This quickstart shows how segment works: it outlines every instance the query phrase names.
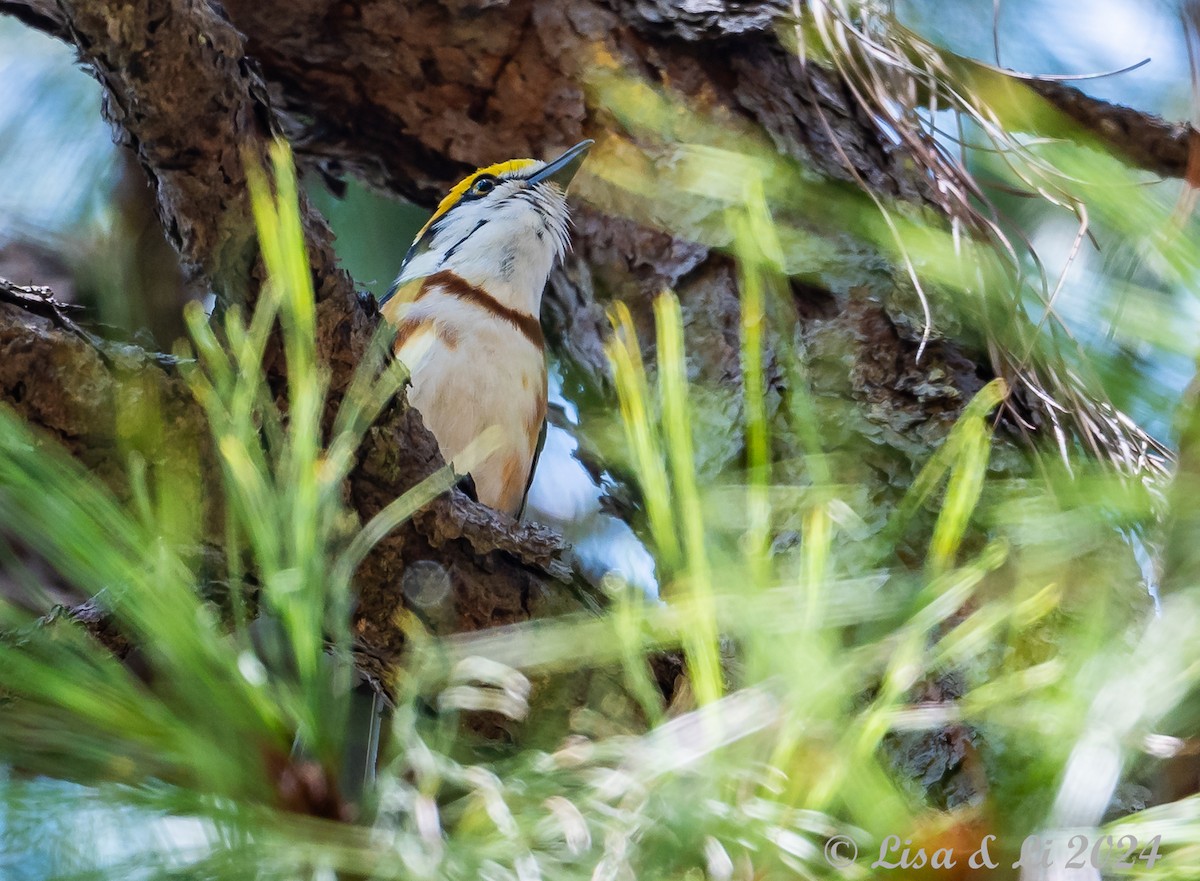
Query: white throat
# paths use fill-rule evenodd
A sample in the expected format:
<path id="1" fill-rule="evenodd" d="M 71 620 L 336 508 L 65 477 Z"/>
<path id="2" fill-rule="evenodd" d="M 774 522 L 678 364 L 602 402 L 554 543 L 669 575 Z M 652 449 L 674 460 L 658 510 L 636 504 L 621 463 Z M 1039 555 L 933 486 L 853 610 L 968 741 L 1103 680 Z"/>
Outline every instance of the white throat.
<path id="1" fill-rule="evenodd" d="M 568 239 L 568 211 L 563 193 L 554 185 L 545 183 L 531 186 L 520 180 L 503 181 L 493 196 L 485 200 L 458 205 L 434 226 L 422 244 L 425 249 L 414 254 L 402 269 L 399 284 L 447 270 L 485 291 L 504 306 L 535 318 L 539 315 L 542 293 L 555 262 L 566 250 Z"/>

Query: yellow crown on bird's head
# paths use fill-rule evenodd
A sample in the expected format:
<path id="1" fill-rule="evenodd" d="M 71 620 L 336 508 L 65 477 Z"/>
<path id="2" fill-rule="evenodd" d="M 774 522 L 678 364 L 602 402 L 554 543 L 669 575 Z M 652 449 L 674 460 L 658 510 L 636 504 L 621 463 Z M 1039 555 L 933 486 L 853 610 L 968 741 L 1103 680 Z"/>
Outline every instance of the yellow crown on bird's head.
<path id="1" fill-rule="evenodd" d="M 439 203 L 432 215 L 416 235 L 404 262 L 405 266 L 430 248 L 436 235 L 457 210 L 474 202 L 485 199 L 497 189 L 503 190 L 502 195 L 522 198 L 544 212 L 552 212 L 563 196 L 594 141 L 589 139 L 579 143 L 551 162 L 545 163 L 531 158 L 513 159 L 480 168 L 457 183 Z M 566 231 L 564 227 L 555 237 L 565 247 Z M 552 184 L 558 191 L 552 196 L 545 192 L 544 184 Z M 541 199 L 533 199 L 531 194 L 543 194 Z M 519 196 L 519 191 L 526 191 L 523 197 Z"/>
<path id="2" fill-rule="evenodd" d="M 478 180 L 490 177 L 499 178 L 504 175 L 521 171 L 539 163 L 535 159 L 514 159 L 480 168 L 456 184 L 440 202 L 429 219 L 417 234 L 416 239 L 419 240 L 432 224 L 454 207 Z"/>

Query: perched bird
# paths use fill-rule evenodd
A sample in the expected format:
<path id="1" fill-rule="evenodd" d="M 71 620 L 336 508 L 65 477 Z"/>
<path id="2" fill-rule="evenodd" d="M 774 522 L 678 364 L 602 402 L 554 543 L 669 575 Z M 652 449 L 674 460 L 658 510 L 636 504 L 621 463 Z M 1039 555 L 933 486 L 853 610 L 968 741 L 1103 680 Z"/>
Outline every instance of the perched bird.
<path id="1" fill-rule="evenodd" d="M 514 516 L 520 516 L 544 435 L 547 395 L 544 342 L 539 319 L 542 293 L 553 266 L 569 247 L 569 213 L 565 198 L 566 189 L 593 142 L 587 139 L 550 163 L 521 158 L 481 168 L 456 185 L 442 201 L 410 247 L 397 280 L 381 304 L 383 316 L 396 328 L 395 354 L 411 371 L 409 398 L 436 439 L 444 459 L 454 465 L 470 443 L 492 428 L 494 440 L 487 455 L 469 470 L 478 501 Z"/>

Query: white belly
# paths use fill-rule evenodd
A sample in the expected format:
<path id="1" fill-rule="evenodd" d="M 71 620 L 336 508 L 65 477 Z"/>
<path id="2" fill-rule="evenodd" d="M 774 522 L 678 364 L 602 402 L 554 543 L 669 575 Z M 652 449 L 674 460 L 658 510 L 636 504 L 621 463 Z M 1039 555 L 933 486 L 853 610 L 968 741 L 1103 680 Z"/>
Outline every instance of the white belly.
<path id="1" fill-rule="evenodd" d="M 471 473 L 481 503 L 516 516 L 522 503 L 546 406 L 546 377 L 543 353 L 514 326 L 469 306 L 428 297 L 410 309 L 404 320 L 424 322 L 399 348 L 396 355 L 412 371 L 409 397 L 437 441 L 443 456 L 459 474 Z M 477 438 L 485 437 L 484 457 L 474 463 L 464 461 L 463 453 Z"/>

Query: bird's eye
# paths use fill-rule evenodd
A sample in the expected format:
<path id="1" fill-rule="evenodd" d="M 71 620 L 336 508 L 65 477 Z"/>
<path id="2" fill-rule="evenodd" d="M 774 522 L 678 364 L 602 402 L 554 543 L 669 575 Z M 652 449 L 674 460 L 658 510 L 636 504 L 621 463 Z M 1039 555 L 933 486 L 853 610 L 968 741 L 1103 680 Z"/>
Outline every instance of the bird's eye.
<path id="1" fill-rule="evenodd" d="M 485 195 L 493 190 L 496 186 L 496 182 L 493 178 L 487 177 L 483 177 L 474 182 L 471 188 L 472 195 Z"/>

